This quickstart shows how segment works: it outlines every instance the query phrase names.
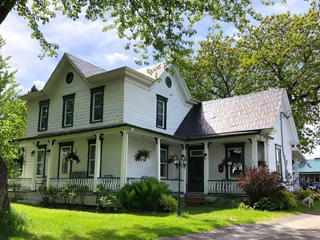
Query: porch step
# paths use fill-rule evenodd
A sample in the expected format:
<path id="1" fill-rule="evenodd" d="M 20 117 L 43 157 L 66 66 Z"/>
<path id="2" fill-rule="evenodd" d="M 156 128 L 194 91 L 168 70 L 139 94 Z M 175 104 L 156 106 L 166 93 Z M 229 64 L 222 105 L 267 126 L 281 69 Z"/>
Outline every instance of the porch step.
<path id="1" fill-rule="evenodd" d="M 193 192 L 188 192 L 184 197 L 184 201 L 187 206 L 199 206 L 203 204 L 203 193 Z"/>

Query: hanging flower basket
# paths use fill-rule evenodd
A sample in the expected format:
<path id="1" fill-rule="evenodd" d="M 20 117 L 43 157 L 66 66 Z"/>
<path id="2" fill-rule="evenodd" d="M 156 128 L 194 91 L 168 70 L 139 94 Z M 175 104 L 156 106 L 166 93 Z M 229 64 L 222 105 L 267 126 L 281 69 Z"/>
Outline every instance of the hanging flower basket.
<path id="1" fill-rule="evenodd" d="M 69 152 L 68 152 L 67 156 L 65 158 L 70 161 L 76 161 L 78 163 L 80 162 L 79 155 L 78 157 L 76 150 L 75 152 L 71 151 Z"/>
<path id="2" fill-rule="evenodd" d="M 143 148 L 139 150 L 138 150 L 135 155 L 135 157 L 134 155 L 135 161 L 146 161 L 146 159 L 150 157 L 150 154 L 152 152 Z"/>

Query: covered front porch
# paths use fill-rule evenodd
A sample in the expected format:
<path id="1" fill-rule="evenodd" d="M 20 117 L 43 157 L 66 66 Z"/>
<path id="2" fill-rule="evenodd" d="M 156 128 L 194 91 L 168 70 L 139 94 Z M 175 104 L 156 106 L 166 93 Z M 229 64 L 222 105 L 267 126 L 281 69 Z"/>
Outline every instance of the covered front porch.
<path id="1" fill-rule="evenodd" d="M 22 178 L 9 180 L 9 185 L 13 187 L 15 182 L 20 185 L 22 190 L 36 191 L 39 186 L 43 185 L 61 188 L 66 185 L 87 186 L 89 191 L 95 192 L 98 185 L 102 185 L 106 188 L 116 191 L 126 184 L 152 178 L 166 183 L 173 192 L 178 192 L 179 182 L 180 182 L 180 192 L 184 193 L 191 192 L 197 192 L 205 194 L 244 194 L 243 190 L 239 188 L 236 182 L 239 173 L 244 171 L 245 167 L 257 167 L 259 161 L 268 163 L 267 153 L 268 149 L 268 140 L 257 134 L 241 136 L 230 136 L 205 140 L 186 141 L 136 128 L 121 128 L 104 130 L 80 134 L 57 136 L 50 138 L 32 140 L 24 143 L 26 161 L 23 169 Z M 180 181 L 178 168 L 172 163 L 168 163 L 168 158 L 173 155 L 180 156 L 184 155 L 187 159 L 185 168 L 180 167 Z M 151 153 L 145 161 L 135 161 L 135 153 L 140 149 L 146 149 Z M 66 160 L 65 156 L 70 151 L 76 152 L 80 159 L 79 163 Z M 228 165 L 226 161 L 227 157 L 233 157 L 236 161 Z"/>

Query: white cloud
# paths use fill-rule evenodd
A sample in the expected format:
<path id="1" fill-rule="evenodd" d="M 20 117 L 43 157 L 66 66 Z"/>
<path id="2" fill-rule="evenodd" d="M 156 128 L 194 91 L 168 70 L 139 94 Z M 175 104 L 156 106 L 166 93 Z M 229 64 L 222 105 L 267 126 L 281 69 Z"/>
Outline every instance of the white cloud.
<path id="1" fill-rule="evenodd" d="M 118 61 L 127 62 L 129 60 L 129 56 L 122 53 L 114 52 L 116 53 L 111 54 L 107 54 L 105 57 L 107 61 L 111 64 L 113 64 Z"/>
<path id="2" fill-rule="evenodd" d="M 44 89 L 42 88 L 45 86 L 45 82 L 40 80 L 36 80 L 35 82 L 34 80 L 34 83 L 38 90 Z"/>

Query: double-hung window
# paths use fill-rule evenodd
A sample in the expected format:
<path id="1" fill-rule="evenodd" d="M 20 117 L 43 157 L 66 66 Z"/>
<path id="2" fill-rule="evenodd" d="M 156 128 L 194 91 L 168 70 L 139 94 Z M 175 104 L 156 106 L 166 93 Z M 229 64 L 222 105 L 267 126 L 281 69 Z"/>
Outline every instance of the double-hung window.
<path id="1" fill-rule="evenodd" d="M 46 150 L 46 145 L 39 145 L 38 147 L 37 156 L 37 160 L 36 175 L 39 176 L 44 177 L 45 175 L 45 166 Z"/>
<path id="2" fill-rule="evenodd" d="M 168 146 L 161 146 L 160 154 L 161 160 L 161 162 L 160 177 L 163 178 L 167 179 L 168 177 L 168 162 L 167 164 L 168 156 Z"/>
<path id="3" fill-rule="evenodd" d="M 45 100 L 47 101 L 43 101 L 39 102 L 39 116 L 38 127 L 38 131 L 46 131 L 48 127 L 48 123 L 49 105 L 49 100 Z"/>
<path id="4" fill-rule="evenodd" d="M 167 101 L 168 99 L 159 95 L 157 95 L 157 110 L 156 123 L 156 127 L 166 129 L 167 107 Z"/>
<path id="5" fill-rule="evenodd" d="M 63 112 L 62 127 L 68 127 L 73 126 L 74 107 L 74 100 L 75 94 L 70 94 L 72 95 L 63 96 Z"/>
<path id="6" fill-rule="evenodd" d="M 227 167 L 226 176 L 227 179 L 232 178 L 238 178 L 240 175 L 240 173 L 243 173 L 245 168 L 245 164 L 244 155 L 245 157 L 244 150 L 244 143 L 232 143 L 228 144 L 225 144 L 225 154 L 226 159 L 228 156 L 230 163 L 231 161 L 231 165 Z"/>
<path id="7" fill-rule="evenodd" d="M 276 145 L 276 170 L 278 174 L 282 177 L 282 149 L 280 145 Z"/>
<path id="8" fill-rule="evenodd" d="M 92 89 L 91 90 L 91 106 L 90 117 L 90 121 L 91 123 L 95 122 L 99 122 L 103 121 L 103 110 L 104 92 L 104 86 Z"/>
<path id="9" fill-rule="evenodd" d="M 89 145 L 88 152 L 88 176 L 92 177 L 93 175 L 94 177 L 95 164 L 96 143 L 96 141 L 94 140 L 88 140 L 88 147 Z"/>

